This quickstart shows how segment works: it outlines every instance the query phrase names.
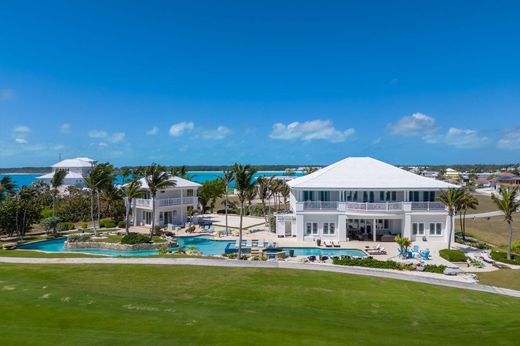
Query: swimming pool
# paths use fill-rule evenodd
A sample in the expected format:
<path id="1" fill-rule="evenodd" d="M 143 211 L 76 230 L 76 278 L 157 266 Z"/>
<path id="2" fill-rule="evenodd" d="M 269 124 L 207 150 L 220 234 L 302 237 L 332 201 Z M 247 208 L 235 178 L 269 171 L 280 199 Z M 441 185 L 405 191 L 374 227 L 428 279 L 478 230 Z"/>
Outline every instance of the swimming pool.
<path id="1" fill-rule="evenodd" d="M 37 250 L 47 252 L 57 252 L 84 253 L 96 255 L 115 256 L 147 256 L 159 254 L 157 250 L 136 250 L 122 251 L 102 249 L 65 249 L 64 244 L 66 238 L 59 238 L 57 239 L 47 240 L 35 242 L 18 246 L 19 249 L 28 250 Z M 190 247 L 194 247 L 196 251 L 208 256 L 213 255 L 221 255 L 225 253 L 236 252 L 234 248 L 235 241 L 223 240 L 216 240 L 212 239 L 207 236 L 191 236 L 187 237 L 178 237 L 177 242 L 187 250 Z M 285 247 L 269 250 L 266 252 L 274 252 L 285 251 L 288 256 L 294 250 L 294 256 L 340 256 L 342 255 L 356 257 L 365 257 L 366 255 L 362 250 L 354 249 L 349 249 L 305 247 Z M 169 250 L 176 252 L 179 248 L 175 247 Z M 244 252 L 249 252 L 246 248 Z"/>

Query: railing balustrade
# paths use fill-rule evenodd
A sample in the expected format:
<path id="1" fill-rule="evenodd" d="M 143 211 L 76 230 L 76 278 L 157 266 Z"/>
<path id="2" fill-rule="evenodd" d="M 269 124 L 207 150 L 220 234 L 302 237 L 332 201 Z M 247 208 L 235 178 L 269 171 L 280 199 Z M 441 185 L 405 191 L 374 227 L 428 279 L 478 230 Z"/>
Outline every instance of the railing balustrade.
<path id="1" fill-rule="evenodd" d="M 327 201 L 306 201 L 304 202 L 297 202 L 297 211 L 312 210 L 331 210 L 344 211 L 348 210 L 365 211 L 440 211 L 445 209 L 445 205 L 440 202 L 378 202 L 374 203 L 366 202 L 349 202 Z"/>

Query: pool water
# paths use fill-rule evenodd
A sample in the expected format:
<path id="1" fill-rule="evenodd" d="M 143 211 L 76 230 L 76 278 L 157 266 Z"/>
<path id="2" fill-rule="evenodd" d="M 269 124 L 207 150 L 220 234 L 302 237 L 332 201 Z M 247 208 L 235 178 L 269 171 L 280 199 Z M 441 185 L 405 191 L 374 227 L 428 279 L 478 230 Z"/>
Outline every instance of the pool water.
<path id="1" fill-rule="evenodd" d="M 64 244 L 66 238 L 59 238 L 57 239 L 47 240 L 35 242 L 18 246 L 19 249 L 30 250 L 37 250 L 47 252 L 57 252 L 84 253 L 96 255 L 115 256 L 143 256 L 158 255 L 158 250 L 136 250 L 122 251 L 102 249 L 65 249 Z M 209 236 L 190 236 L 188 237 L 178 237 L 177 241 L 186 251 L 190 247 L 195 247 L 195 251 L 202 253 L 204 255 L 221 255 L 228 252 L 234 252 L 235 241 L 209 239 Z M 340 256 L 342 255 L 356 257 L 365 257 L 366 255 L 363 251 L 356 249 L 329 249 L 310 247 L 299 248 L 297 247 L 286 247 L 266 251 L 269 252 L 285 251 L 288 256 L 290 250 L 293 250 L 295 256 Z M 174 252 L 178 250 L 178 247 L 169 249 Z"/>

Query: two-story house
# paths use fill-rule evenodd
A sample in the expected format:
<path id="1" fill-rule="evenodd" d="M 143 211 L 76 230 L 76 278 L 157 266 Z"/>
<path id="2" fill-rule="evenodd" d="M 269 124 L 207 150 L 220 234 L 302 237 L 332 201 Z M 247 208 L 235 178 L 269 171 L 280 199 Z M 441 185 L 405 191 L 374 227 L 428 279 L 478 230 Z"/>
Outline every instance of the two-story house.
<path id="1" fill-rule="evenodd" d="M 295 237 L 301 241 L 313 241 L 317 239 L 326 239 L 344 241 L 356 239 L 379 241 L 393 240 L 396 235 L 401 235 L 413 240 L 422 239 L 447 242 L 449 219 L 445 206 L 436 199 L 443 190 L 459 186 L 421 176 L 369 157 L 350 157 L 302 177 L 287 182 L 290 187 L 290 213 L 276 215 L 276 232 L 279 237 Z"/>
<path id="2" fill-rule="evenodd" d="M 168 178 L 175 183 L 174 185 L 158 191 L 155 201 L 156 211 L 155 220 L 155 224 L 160 226 L 177 225 L 184 225 L 187 221 L 189 208 L 197 209 L 198 205 L 197 190 L 202 185 L 176 176 Z M 143 177 L 140 181 L 141 187 L 145 192 L 143 198 L 132 199 L 133 217 L 133 225 L 144 226 L 151 225 L 152 221 L 152 201 L 146 180 Z"/>

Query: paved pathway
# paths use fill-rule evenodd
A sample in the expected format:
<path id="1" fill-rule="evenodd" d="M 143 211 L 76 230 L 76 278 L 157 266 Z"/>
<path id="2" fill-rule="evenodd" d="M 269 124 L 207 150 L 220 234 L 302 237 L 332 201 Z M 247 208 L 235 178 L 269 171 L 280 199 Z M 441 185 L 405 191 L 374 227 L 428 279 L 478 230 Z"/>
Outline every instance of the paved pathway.
<path id="1" fill-rule="evenodd" d="M 440 278 L 432 273 L 408 272 L 400 272 L 388 270 L 356 267 L 339 266 L 328 264 L 308 264 L 289 262 L 253 261 L 220 260 L 216 259 L 186 258 L 33 258 L 11 257 L 0 257 L 0 263 L 52 264 L 146 264 L 179 265 L 209 266 L 228 267 L 271 268 L 309 270 L 361 275 L 402 280 L 424 283 L 455 288 L 465 289 L 498 294 L 520 298 L 520 291 L 509 289 L 477 284 L 475 283 L 465 282 L 459 277 Z"/>

